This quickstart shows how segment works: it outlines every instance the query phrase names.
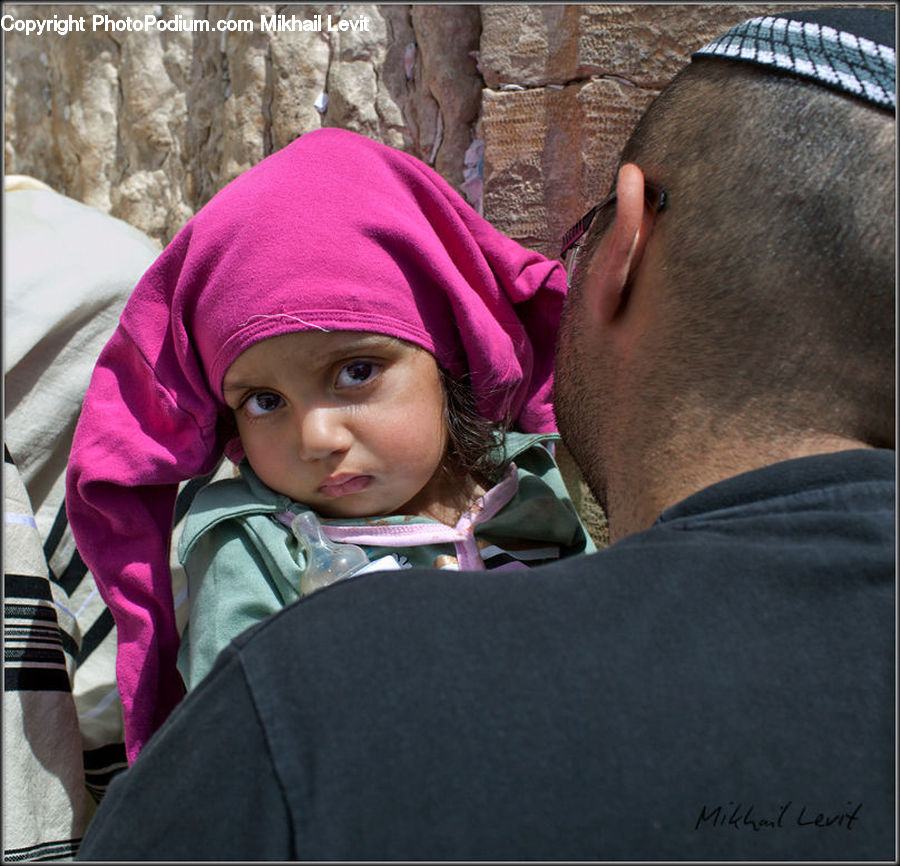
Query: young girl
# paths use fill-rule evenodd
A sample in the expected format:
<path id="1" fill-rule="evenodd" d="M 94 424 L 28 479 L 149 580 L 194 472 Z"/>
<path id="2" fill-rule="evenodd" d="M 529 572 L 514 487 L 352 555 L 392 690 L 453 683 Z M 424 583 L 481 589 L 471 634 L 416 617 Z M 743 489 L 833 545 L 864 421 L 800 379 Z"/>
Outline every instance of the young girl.
<path id="1" fill-rule="evenodd" d="M 189 576 L 191 620 L 179 661 L 188 681 L 196 683 L 231 636 L 334 577 L 319 556 L 331 543 L 348 544 L 353 574 L 372 559 L 371 568 L 454 565 L 469 569 L 536 561 L 591 550 L 546 443 L 555 429 L 550 399 L 554 339 L 565 290 L 564 269 L 502 236 L 472 210 L 433 170 L 408 155 L 342 130 L 324 129 L 303 136 L 230 183 L 185 226 L 140 281 L 97 365 L 75 435 L 67 482 L 67 511 L 80 550 L 116 620 L 119 645 L 117 667 L 129 758 L 134 757 L 184 693 L 175 669 L 178 646 L 167 557 L 177 483 L 212 470 L 223 453 L 240 466 L 240 477 L 210 486 L 196 498 L 179 549 Z"/>

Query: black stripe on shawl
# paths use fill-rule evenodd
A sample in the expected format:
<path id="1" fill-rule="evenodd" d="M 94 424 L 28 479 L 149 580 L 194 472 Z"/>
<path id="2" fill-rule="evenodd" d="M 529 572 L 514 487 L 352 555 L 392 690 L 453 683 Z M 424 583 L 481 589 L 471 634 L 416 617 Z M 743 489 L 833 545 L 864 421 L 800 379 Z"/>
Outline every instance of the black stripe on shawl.
<path id="1" fill-rule="evenodd" d="M 5 582 L 5 599 L 16 598 L 25 598 L 52 601 L 52 595 L 47 578 L 11 573 L 4 574 Z"/>
<path id="2" fill-rule="evenodd" d="M 17 619 L 22 619 L 31 621 L 52 622 L 56 625 L 58 625 L 55 608 L 44 606 L 45 605 L 18 604 L 14 602 L 6 602 L 4 605 L 4 619 L 7 621 Z"/>
<path id="3" fill-rule="evenodd" d="M 119 764 L 128 764 L 123 743 L 112 743 L 84 751 L 83 756 L 86 773 L 105 771 Z"/>
<path id="4" fill-rule="evenodd" d="M 49 562 L 56 550 L 68 524 L 65 506 L 65 499 L 63 499 L 58 510 L 51 529 L 43 546 L 45 557 Z"/>
<path id="5" fill-rule="evenodd" d="M 4 672 L 5 683 L 4 685 L 5 691 L 26 691 L 71 692 L 68 675 L 65 669 L 45 668 L 23 668 L 5 667 Z"/>
<path id="6" fill-rule="evenodd" d="M 65 658 L 60 646 L 55 647 L 39 646 L 12 647 L 7 645 L 4 649 L 4 662 L 8 664 L 12 663 L 25 664 L 53 664 L 65 666 Z"/>
<path id="7" fill-rule="evenodd" d="M 81 648 L 76 657 L 76 664 L 80 666 L 85 660 L 102 642 L 112 631 L 114 624 L 113 616 L 109 608 L 104 608 L 103 612 L 85 634 L 82 640 Z"/>
<path id="8" fill-rule="evenodd" d="M 29 846 L 4 850 L 4 862 L 23 862 L 50 861 L 68 859 L 73 859 L 80 847 L 83 838 L 48 841 Z"/>
<path id="9" fill-rule="evenodd" d="M 70 597 L 72 596 L 87 572 L 87 568 L 76 549 L 71 560 L 62 575 L 55 581 Z"/>

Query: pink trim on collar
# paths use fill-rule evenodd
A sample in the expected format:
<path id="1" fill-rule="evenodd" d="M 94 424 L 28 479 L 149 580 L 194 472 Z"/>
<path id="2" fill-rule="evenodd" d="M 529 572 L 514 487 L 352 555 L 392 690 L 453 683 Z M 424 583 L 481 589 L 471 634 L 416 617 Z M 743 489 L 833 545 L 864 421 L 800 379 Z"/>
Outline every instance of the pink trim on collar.
<path id="1" fill-rule="evenodd" d="M 438 522 L 428 523 L 357 525 L 323 524 L 324 535 L 333 541 L 378 547 L 417 546 L 438 543 L 452 543 L 455 547 L 460 570 L 484 570 L 485 566 L 480 554 L 474 534 L 475 527 L 491 519 L 512 500 L 518 490 L 518 477 L 515 463 L 510 463 L 502 480 L 475 501 L 470 508 L 453 527 Z M 283 524 L 285 520 L 281 514 L 278 518 Z"/>

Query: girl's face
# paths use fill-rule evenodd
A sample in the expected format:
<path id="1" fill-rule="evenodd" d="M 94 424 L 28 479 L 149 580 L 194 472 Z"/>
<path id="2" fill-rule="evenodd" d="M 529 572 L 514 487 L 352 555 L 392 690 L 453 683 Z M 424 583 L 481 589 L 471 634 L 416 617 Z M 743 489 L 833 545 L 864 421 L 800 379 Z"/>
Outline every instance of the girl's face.
<path id="1" fill-rule="evenodd" d="M 302 331 L 262 340 L 242 353 L 226 371 L 223 382 L 224 398 L 234 412 L 243 449 L 255 473 L 271 488 L 327 517 L 359 517 L 400 512 L 438 516 L 448 492 L 441 468 L 448 437 L 444 412 L 444 397 L 437 363 L 427 351 L 401 340 L 377 334 L 346 331 Z"/>

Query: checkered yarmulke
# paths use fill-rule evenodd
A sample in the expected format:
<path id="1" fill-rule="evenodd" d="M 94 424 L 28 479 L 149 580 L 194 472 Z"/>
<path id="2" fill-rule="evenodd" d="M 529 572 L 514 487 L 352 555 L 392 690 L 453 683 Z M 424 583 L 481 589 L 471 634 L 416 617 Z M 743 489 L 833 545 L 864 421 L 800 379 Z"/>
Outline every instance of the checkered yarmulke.
<path id="1" fill-rule="evenodd" d="M 739 24 L 694 54 L 693 58 L 709 56 L 771 67 L 801 77 L 815 79 L 823 84 L 852 94 L 886 108 L 895 110 L 895 51 L 893 47 L 819 22 L 797 20 L 783 17 L 766 16 L 752 19 Z"/>

